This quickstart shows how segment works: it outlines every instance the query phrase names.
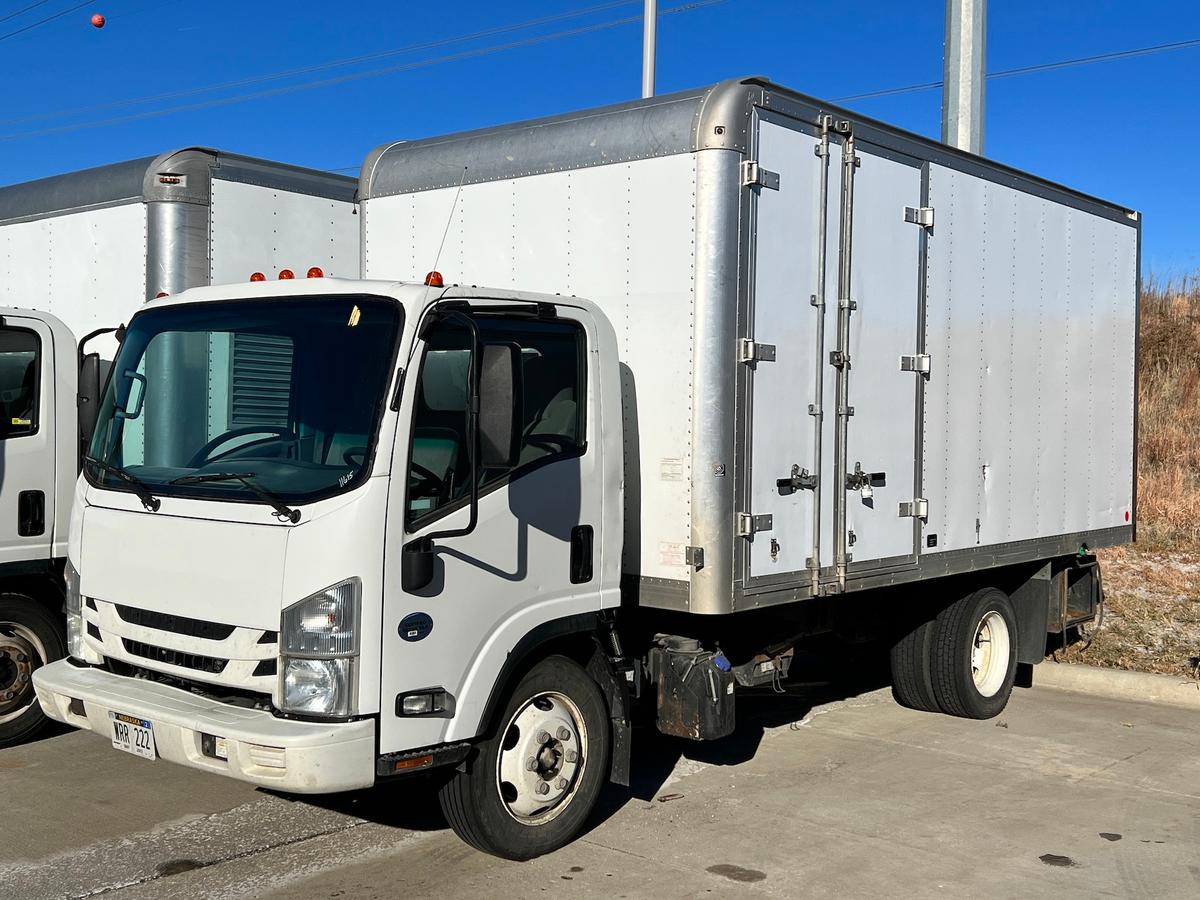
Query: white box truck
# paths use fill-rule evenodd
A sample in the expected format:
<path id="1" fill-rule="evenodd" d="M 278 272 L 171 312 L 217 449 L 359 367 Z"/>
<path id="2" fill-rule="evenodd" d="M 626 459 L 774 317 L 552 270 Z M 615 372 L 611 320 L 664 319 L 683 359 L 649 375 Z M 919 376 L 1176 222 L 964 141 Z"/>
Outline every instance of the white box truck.
<path id="1" fill-rule="evenodd" d="M 573 115 L 379 148 L 365 160 L 360 186 L 365 281 L 326 280 L 198 289 L 147 305 L 130 321 L 76 496 L 68 555 L 70 657 L 35 673 L 37 694 L 53 718 L 105 735 L 117 748 L 292 792 L 336 792 L 442 766 L 441 805 L 456 832 L 479 849 L 525 859 L 566 843 L 583 826 L 605 781 L 629 782 L 631 718 L 640 699 L 666 734 L 714 740 L 734 729 L 738 690 L 786 677 L 797 643 L 819 633 L 872 633 L 889 643 L 897 700 L 918 709 L 983 719 L 1003 709 L 1020 669 L 1044 658 L 1048 638 L 1094 616 L 1100 591 L 1093 549 L 1134 538 L 1134 390 L 1139 222 L 1135 213 L 753 79 Z M 265 420 L 253 443 L 232 447 L 226 423 L 205 423 L 220 359 L 195 355 L 209 388 L 182 367 L 144 368 L 170 339 L 203 347 L 229 335 L 279 344 L 279 380 L 289 391 L 286 418 Z M 135 438 L 161 419 L 190 425 L 173 446 L 153 449 Z"/>
<path id="2" fill-rule="evenodd" d="M 289 266 L 303 275 L 314 264 L 333 274 L 356 274 L 359 264 L 359 231 L 353 179 L 208 149 L 187 149 L 0 188 L 0 404 L 0 631 L 0 747 L 31 737 L 45 721 L 32 692 L 31 672 L 65 654 L 62 571 L 67 549 L 68 519 L 80 462 L 80 439 L 88 440 L 99 390 L 116 346 L 110 334 L 147 299 L 199 285 L 247 280 L 256 269 L 275 273 Z M 263 363 L 261 347 L 238 343 L 228 361 L 241 385 L 230 422 L 241 423 L 260 388 L 254 373 Z M 97 338 L 82 347 L 84 335 Z"/>

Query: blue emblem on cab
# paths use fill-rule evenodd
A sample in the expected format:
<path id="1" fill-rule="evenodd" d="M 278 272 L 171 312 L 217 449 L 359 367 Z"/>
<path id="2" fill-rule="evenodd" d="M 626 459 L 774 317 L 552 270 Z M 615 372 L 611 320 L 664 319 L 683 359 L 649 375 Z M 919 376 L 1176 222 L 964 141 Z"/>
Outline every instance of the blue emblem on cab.
<path id="1" fill-rule="evenodd" d="M 409 642 L 421 641 L 431 633 L 433 626 L 433 621 L 430 615 L 420 612 L 410 614 L 403 618 L 399 624 L 398 630 L 400 638 Z"/>

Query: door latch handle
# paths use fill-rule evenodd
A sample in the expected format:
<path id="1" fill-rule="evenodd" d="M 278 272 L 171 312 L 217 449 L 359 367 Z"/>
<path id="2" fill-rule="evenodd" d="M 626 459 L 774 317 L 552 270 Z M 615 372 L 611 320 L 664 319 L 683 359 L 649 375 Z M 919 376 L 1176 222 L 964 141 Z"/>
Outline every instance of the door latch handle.
<path id="1" fill-rule="evenodd" d="M 800 490 L 815 490 L 817 486 L 817 476 L 808 472 L 808 470 L 794 464 L 791 468 L 790 477 L 777 479 L 777 489 L 779 494 L 785 496 L 790 495 Z"/>
<path id="2" fill-rule="evenodd" d="M 846 475 L 846 490 L 858 490 L 863 499 L 870 499 L 873 495 L 873 487 L 886 487 L 886 473 L 882 472 L 870 473 L 866 472 L 862 469 L 861 462 L 856 462 L 854 471 Z"/>

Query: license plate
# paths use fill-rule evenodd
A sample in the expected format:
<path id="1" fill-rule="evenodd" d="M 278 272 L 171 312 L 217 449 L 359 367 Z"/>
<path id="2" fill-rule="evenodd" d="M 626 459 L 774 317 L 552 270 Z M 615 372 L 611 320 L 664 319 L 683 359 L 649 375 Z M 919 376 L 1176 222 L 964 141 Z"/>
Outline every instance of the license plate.
<path id="1" fill-rule="evenodd" d="M 150 760 L 156 759 L 156 754 L 152 723 L 148 720 L 120 713 L 109 711 L 111 739 L 113 747 Z"/>

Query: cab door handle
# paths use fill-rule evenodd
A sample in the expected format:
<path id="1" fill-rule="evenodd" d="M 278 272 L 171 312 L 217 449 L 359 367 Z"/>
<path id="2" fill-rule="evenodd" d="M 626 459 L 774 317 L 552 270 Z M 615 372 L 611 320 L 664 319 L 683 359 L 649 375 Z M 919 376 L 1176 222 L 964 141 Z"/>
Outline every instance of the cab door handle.
<path id="1" fill-rule="evenodd" d="M 18 536 L 36 536 L 45 533 L 45 493 L 40 490 L 21 491 L 18 498 Z"/>
<path id="2" fill-rule="evenodd" d="M 593 576 L 593 553 L 594 533 L 591 525 L 579 525 L 571 529 L 570 578 L 571 582 L 576 584 L 590 582 Z"/>

